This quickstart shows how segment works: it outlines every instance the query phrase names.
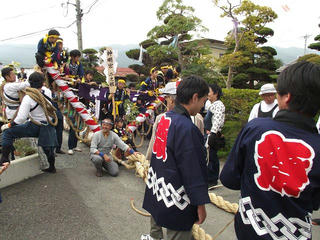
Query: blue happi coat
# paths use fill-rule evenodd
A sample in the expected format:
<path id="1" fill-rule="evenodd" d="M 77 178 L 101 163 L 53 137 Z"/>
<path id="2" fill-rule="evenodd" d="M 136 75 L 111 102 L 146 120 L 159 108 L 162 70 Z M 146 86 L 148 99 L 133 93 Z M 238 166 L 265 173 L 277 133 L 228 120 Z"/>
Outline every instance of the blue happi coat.
<path id="1" fill-rule="evenodd" d="M 268 118 L 258 118 L 251 121 L 242 129 L 236 141 L 220 176 L 220 180 L 226 187 L 241 191 L 241 197 L 239 203 L 239 211 L 236 215 L 235 222 L 235 228 L 238 239 L 311 239 L 311 212 L 319 208 L 320 198 L 320 136 L 317 132 L 313 119 L 293 112 L 282 110 L 277 113 L 274 119 Z"/>
<path id="2" fill-rule="evenodd" d="M 167 112 L 160 120 L 157 129 L 155 142 L 153 148 L 143 206 L 152 216 L 158 225 L 170 229 L 180 231 L 185 231 L 190 230 L 192 226 L 197 219 L 197 206 L 210 202 L 208 194 L 207 175 L 205 156 L 205 152 L 203 136 L 199 130 L 192 122 L 186 109 L 179 105 L 173 111 Z"/>

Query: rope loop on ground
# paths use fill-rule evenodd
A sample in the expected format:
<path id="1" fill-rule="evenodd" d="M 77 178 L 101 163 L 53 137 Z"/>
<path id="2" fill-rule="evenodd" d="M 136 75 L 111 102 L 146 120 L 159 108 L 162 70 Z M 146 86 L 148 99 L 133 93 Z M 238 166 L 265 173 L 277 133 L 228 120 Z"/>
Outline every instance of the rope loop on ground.
<path id="1" fill-rule="evenodd" d="M 209 197 L 211 202 L 212 203 L 217 206 L 217 207 L 222 209 L 230 213 L 236 214 L 238 210 L 238 204 L 236 203 L 231 203 L 228 201 L 224 200 L 221 196 L 217 196 L 217 195 L 213 193 L 209 193 Z"/>

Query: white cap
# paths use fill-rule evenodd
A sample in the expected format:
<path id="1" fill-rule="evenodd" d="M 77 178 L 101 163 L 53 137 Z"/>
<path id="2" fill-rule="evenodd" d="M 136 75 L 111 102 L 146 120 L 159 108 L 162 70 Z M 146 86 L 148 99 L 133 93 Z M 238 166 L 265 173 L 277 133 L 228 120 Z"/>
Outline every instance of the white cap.
<path id="1" fill-rule="evenodd" d="M 260 95 L 266 94 L 269 93 L 275 93 L 277 92 L 273 84 L 269 83 L 268 84 L 264 84 L 261 88 L 259 94 Z"/>
<path id="2" fill-rule="evenodd" d="M 177 82 L 170 82 L 166 84 L 164 88 L 159 89 L 159 91 L 161 94 L 170 95 L 176 95 L 177 87 Z"/>

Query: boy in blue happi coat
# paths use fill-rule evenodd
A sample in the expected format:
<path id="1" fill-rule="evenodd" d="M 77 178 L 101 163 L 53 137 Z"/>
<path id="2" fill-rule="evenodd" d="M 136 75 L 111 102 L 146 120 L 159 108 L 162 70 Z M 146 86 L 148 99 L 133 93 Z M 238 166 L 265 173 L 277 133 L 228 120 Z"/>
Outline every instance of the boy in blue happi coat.
<path id="1" fill-rule="evenodd" d="M 56 68 L 58 67 L 57 62 L 57 57 L 59 50 L 57 45 L 56 44 L 57 41 L 60 36 L 60 34 L 57 30 L 53 29 L 51 29 L 45 37 L 39 40 L 37 48 L 36 59 L 38 65 L 42 68 L 44 65 L 44 61 L 48 62 L 52 62 L 54 63 Z"/>

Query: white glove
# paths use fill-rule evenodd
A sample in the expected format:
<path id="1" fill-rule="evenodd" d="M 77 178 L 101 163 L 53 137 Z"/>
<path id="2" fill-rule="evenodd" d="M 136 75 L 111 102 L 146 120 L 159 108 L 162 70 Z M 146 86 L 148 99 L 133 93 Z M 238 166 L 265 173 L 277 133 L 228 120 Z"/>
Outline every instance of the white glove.
<path id="1" fill-rule="evenodd" d="M 1 130 L 3 132 L 9 128 L 10 128 L 10 123 L 2 125 Z"/>

